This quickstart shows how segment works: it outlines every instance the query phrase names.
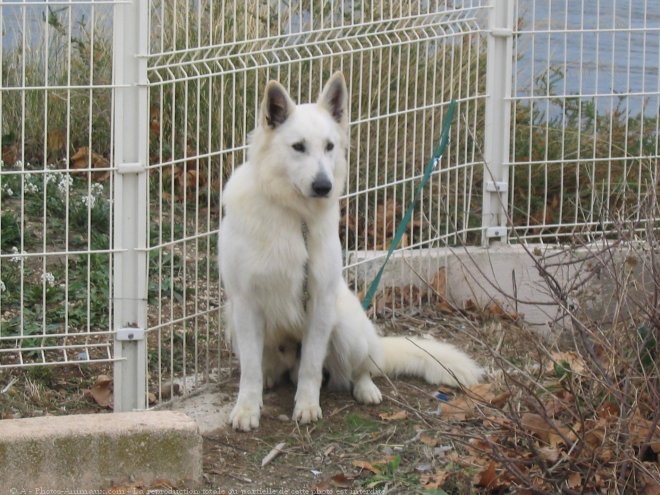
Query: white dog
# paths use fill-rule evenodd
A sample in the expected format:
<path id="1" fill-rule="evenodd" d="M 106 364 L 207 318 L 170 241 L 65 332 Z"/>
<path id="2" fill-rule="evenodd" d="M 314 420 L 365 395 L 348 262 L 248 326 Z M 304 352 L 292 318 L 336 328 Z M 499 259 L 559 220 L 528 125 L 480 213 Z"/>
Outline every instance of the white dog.
<path id="1" fill-rule="evenodd" d="M 298 368 L 297 385 L 293 418 L 303 424 L 322 417 L 319 399 L 324 367 L 330 374 L 329 386 L 351 390 L 356 400 L 363 403 L 380 403 L 381 394 L 371 377 L 379 373 L 417 375 L 434 384 L 440 383 L 469 385 L 479 381 L 481 368 L 465 354 L 450 345 L 424 339 L 380 338 L 355 296 L 342 278 L 342 257 L 339 236 L 339 199 L 345 183 L 348 130 L 348 93 L 343 75 L 336 73 L 327 83 L 316 104 L 295 105 L 280 83 L 271 80 L 266 86 L 257 128 L 250 137 L 248 161 L 237 169 L 226 185 L 223 197 L 225 215 L 220 228 L 220 268 L 228 301 L 226 312 L 227 328 L 239 358 L 241 372 L 238 399 L 230 417 L 234 429 L 247 430 L 258 427 L 263 387 L 272 385 L 284 371 Z M 298 342 L 302 345 L 299 358 L 295 355 Z"/>

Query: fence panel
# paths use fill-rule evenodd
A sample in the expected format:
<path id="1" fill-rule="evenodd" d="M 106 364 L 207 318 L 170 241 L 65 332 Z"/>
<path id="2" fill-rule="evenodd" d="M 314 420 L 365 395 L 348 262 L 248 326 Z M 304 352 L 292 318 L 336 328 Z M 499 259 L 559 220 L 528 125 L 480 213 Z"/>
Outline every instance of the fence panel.
<path id="1" fill-rule="evenodd" d="M 625 223 L 633 223 L 638 230 L 644 230 L 654 216 L 645 199 L 657 188 L 660 116 L 660 3 L 650 0 L 628 0 L 584 2 L 538 0 L 517 2 L 516 17 L 519 21 L 516 31 L 513 78 L 513 102 L 509 210 L 516 238 L 523 241 L 565 242 L 577 239 L 583 241 L 616 231 Z"/>
<path id="2" fill-rule="evenodd" d="M 346 256 L 347 277 L 352 278 L 363 262 L 350 255 L 355 252 L 386 250 L 420 177 L 438 142 L 444 113 L 451 97 L 459 101 L 451 146 L 439 166 L 404 239 L 406 249 L 471 242 L 480 237 L 481 220 L 478 215 L 481 191 L 476 185 L 483 171 L 480 156 L 481 136 L 474 130 L 483 124 L 485 49 L 479 27 L 485 1 L 323 2 L 174 2 L 150 1 L 151 40 L 148 68 L 151 120 L 149 179 L 149 387 L 158 396 L 174 382 L 185 392 L 203 382 L 220 368 L 220 291 L 216 258 L 216 242 L 222 186 L 232 170 L 246 159 L 246 137 L 254 126 L 263 87 L 269 79 L 279 79 L 298 102 L 315 101 L 325 80 L 336 70 L 344 71 L 351 94 L 351 143 L 347 189 L 342 202 L 341 236 Z M 396 294 L 402 301 L 410 295 Z"/>
<path id="3" fill-rule="evenodd" d="M 2 138 L 2 159 L 0 173 L 0 368 L 49 364 L 104 362 L 113 360 L 111 319 L 112 313 L 113 216 L 112 201 L 114 183 L 112 177 L 112 63 L 113 1 L 48 2 L 4 2 L 0 3 L 2 38 L 0 44 L 0 134 Z"/>

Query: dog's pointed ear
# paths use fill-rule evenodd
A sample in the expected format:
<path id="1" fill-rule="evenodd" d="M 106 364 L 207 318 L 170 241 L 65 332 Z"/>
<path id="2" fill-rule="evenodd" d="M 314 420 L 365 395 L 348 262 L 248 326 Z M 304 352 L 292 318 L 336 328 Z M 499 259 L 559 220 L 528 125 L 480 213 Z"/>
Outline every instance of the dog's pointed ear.
<path id="1" fill-rule="evenodd" d="M 266 128 L 274 129 L 284 123 L 295 109 L 295 105 L 289 96 L 286 90 L 281 84 L 276 81 L 270 81 L 266 86 L 264 96 L 261 107 L 261 125 Z"/>
<path id="2" fill-rule="evenodd" d="M 317 103 L 328 111 L 335 121 L 345 128 L 348 126 L 348 91 L 344 77 L 341 72 L 335 72 L 326 84 L 321 94 Z"/>

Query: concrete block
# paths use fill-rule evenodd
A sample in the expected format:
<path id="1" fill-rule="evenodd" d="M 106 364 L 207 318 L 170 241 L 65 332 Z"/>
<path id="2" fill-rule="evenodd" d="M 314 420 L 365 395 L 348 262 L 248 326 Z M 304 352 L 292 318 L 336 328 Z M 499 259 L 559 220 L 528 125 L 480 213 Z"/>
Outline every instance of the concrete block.
<path id="1" fill-rule="evenodd" d="M 183 413 L 170 411 L 55 416 L 0 421 L 0 476 L 2 493 L 35 493 L 46 490 L 65 490 L 107 488 L 114 484 L 125 483 L 132 480 L 148 483 L 156 479 L 177 482 L 182 480 L 199 481 L 202 473 L 202 440 L 195 422 Z"/>

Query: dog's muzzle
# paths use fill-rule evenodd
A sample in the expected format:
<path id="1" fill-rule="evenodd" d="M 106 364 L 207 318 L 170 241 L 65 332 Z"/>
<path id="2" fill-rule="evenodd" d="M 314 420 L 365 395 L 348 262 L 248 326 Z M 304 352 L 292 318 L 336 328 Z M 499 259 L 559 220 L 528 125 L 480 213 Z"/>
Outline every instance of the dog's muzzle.
<path id="1" fill-rule="evenodd" d="M 332 189 L 332 183 L 329 179 L 325 174 L 319 174 L 314 180 L 311 185 L 313 196 L 318 197 L 327 197 Z"/>

